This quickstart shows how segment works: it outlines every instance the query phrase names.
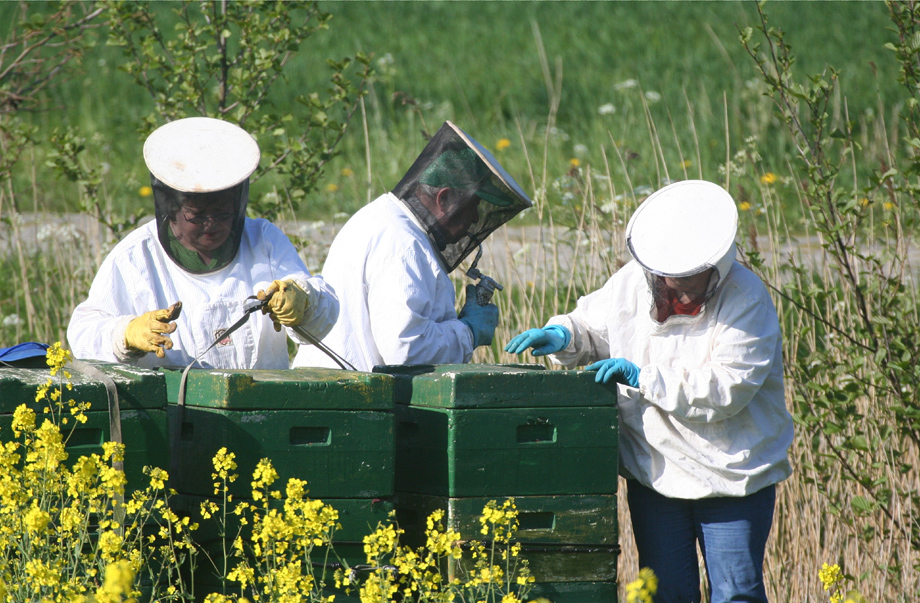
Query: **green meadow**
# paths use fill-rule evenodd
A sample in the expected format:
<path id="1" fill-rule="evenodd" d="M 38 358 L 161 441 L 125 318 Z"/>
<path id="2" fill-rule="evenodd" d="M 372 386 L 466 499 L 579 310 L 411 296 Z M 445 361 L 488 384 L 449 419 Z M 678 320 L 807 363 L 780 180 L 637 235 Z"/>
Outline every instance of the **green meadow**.
<path id="1" fill-rule="evenodd" d="M 369 53 L 377 75 L 368 87 L 364 116 L 355 113 L 350 130 L 301 216 L 310 220 L 355 210 L 369 198 L 392 188 L 425 143 L 425 132 L 435 130 L 449 118 L 492 150 L 499 139 L 512 141 L 501 157 L 506 169 L 532 191 L 523 143 L 536 161 L 546 152 L 547 170 L 564 174 L 573 158 L 601 169 L 606 158 L 611 163 L 619 190 L 690 176 L 719 179 L 718 168 L 753 135 L 769 169 L 781 171 L 791 152 L 750 60 L 738 43 L 738 28 L 756 24 L 755 3 L 741 2 L 321 2 L 333 16 L 330 28 L 308 40 L 272 90 L 271 101 L 282 110 L 295 95 L 328 86 L 326 59 Z M 87 136 L 87 160 L 107 164 L 106 185 L 113 207 L 133 211 L 147 204 L 136 192 L 148 180 L 141 156 L 141 119 L 153 109 L 151 99 L 117 66 L 124 60 L 119 49 L 105 45 L 104 30 L 92 34 L 99 44 L 85 55 L 77 73 L 52 92 L 52 102 L 34 118 L 44 135 L 70 124 Z M 771 22 L 785 31 L 790 45 L 803 51 L 795 68 L 803 74 L 821 72 L 829 62 L 842 70 L 840 112 L 845 98 L 851 118 L 868 125 L 879 112 L 888 118 L 903 95 L 896 80 L 897 66 L 883 45 L 889 38 L 886 7 L 881 2 L 779 2 L 768 5 Z M 42 177 L 37 198 L 49 209 L 66 210 L 70 194 L 55 177 Z M 156 5 L 164 20 L 174 19 L 169 1 Z M 6 22 L 14 3 L 0 5 L 0 23 Z M 616 158 L 617 149 L 622 153 L 631 184 Z M 264 181 L 253 193 L 264 194 L 271 186 Z M 342 177 L 346 167 L 355 175 Z"/>

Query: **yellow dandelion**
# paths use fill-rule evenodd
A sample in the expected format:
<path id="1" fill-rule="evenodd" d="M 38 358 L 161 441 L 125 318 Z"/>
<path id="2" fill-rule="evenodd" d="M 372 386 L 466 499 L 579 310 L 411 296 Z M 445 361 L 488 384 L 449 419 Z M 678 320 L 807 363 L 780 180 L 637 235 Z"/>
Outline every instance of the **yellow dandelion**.
<path id="1" fill-rule="evenodd" d="M 885 210 L 889 210 L 893 209 L 894 206 L 893 203 L 889 202 L 885 202 L 883 205 L 883 206 Z"/>
<path id="2" fill-rule="evenodd" d="M 860 205 L 864 207 L 869 205 L 870 203 L 869 199 L 865 197 L 864 197 L 859 200 Z"/>
<path id="3" fill-rule="evenodd" d="M 767 172 L 761 176 L 760 180 L 761 184 L 768 185 L 772 184 L 776 182 L 778 178 L 775 174 L 771 172 Z"/>
<path id="4" fill-rule="evenodd" d="M 147 197 L 152 195 L 152 188 L 149 186 L 143 186 L 139 189 L 139 193 L 141 197 Z"/>
<path id="5" fill-rule="evenodd" d="M 354 171 L 352 169 L 348 168 L 343 168 L 340 173 L 342 177 L 350 177 L 354 175 Z"/>
<path id="6" fill-rule="evenodd" d="M 335 192 L 339 190 L 339 189 L 338 185 L 334 183 L 331 183 L 326 185 L 325 190 L 328 192 Z"/>
<path id="7" fill-rule="evenodd" d="M 569 163 L 572 167 L 576 167 L 580 166 L 580 160 L 577 158 L 570 158 Z"/>
<path id="8" fill-rule="evenodd" d="M 752 208 L 750 202 L 744 201 L 739 204 L 739 210 L 742 211 L 748 211 Z"/>
<path id="9" fill-rule="evenodd" d="M 684 169 L 691 167 L 692 167 L 693 164 L 691 160 L 685 160 L 681 162 L 680 167 Z"/>
<path id="10" fill-rule="evenodd" d="M 497 141 L 496 146 L 496 151 L 502 151 L 507 148 L 511 146 L 511 141 L 506 138 L 502 138 Z"/>

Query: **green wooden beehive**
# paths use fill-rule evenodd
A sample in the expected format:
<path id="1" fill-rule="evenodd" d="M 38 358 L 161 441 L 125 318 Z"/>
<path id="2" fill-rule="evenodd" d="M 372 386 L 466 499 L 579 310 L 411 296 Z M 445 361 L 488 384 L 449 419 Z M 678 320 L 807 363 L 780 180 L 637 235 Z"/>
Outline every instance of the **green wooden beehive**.
<path id="1" fill-rule="evenodd" d="M 618 541 L 617 495 L 574 495 L 570 496 L 531 496 L 513 497 L 518 516 L 519 527 L 514 538 L 517 542 L 537 545 L 552 544 L 614 546 Z M 459 532 L 463 540 L 482 539 L 480 531 L 482 525 L 479 520 L 488 502 L 494 501 L 500 505 L 505 500 L 501 498 L 452 498 L 413 494 L 399 493 L 397 497 L 397 519 L 401 528 L 405 529 L 407 541 L 417 546 L 424 543 L 424 532 L 427 517 L 437 510 L 443 510 L 445 527 Z"/>
<path id="2" fill-rule="evenodd" d="M 530 600 L 541 598 L 546 599 L 552 603 L 618 603 L 618 591 L 616 579 L 606 581 L 586 582 L 535 583 L 528 596 Z"/>
<path id="3" fill-rule="evenodd" d="M 393 373 L 397 379 L 396 491 L 454 498 L 566 494 L 615 494 L 617 485 L 617 442 L 618 420 L 615 388 L 595 383 L 593 371 L 547 371 L 536 365 L 444 365 L 404 367 L 375 367 L 375 371 Z"/>
<path id="4" fill-rule="evenodd" d="M 514 497 L 519 526 L 512 539 L 521 545 L 521 557 L 527 560 L 532 574 L 538 583 L 600 582 L 616 579 L 618 549 L 617 495 L 574 495 L 570 496 L 532 496 Z M 421 546 L 425 541 L 426 519 L 436 510 L 444 510 L 444 527 L 459 532 L 463 541 L 488 539 L 481 532 L 482 525 L 479 520 L 487 503 L 491 501 L 501 504 L 504 500 L 491 498 L 452 498 L 400 493 L 397 497 L 397 519 L 401 528 L 405 530 L 404 540 L 412 546 Z M 449 570 L 451 577 L 461 576 L 460 566 L 452 565 Z M 461 564 L 469 570 L 469 560 Z"/>
<path id="5" fill-rule="evenodd" d="M 113 379 L 118 393 L 123 442 L 125 446 L 124 467 L 127 481 L 126 492 L 143 489 L 148 485 L 148 479 L 142 471 L 145 466 L 168 468 L 166 389 L 164 377 L 155 371 L 124 365 L 93 362 L 94 366 Z M 77 423 L 71 418 L 61 429 L 67 439 L 66 448 L 72 462 L 81 456 L 103 453 L 102 444 L 111 439 L 109 423 L 109 403 L 105 385 L 100 381 L 82 374 L 70 366 L 65 368 L 71 375 L 72 390 L 63 390 L 66 399 L 89 404 L 85 423 Z M 40 422 L 44 411 L 35 401 L 36 389 L 47 381 L 49 374 L 47 369 L 5 367 L 0 370 L 0 438 L 6 441 L 12 438 L 12 414 L 19 405 L 26 404 L 37 411 Z"/>
<path id="6" fill-rule="evenodd" d="M 280 477 L 280 485 L 292 477 L 306 480 L 311 498 L 379 498 L 392 496 L 394 475 L 393 378 L 389 376 L 325 369 L 237 371 L 196 369 L 189 372 L 185 405 L 181 410 L 177 407 L 180 371 L 165 371 L 170 409 L 170 421 L 179 426 L 178 441 L 173 446 L 178 457 L 172 480 L 173 487 L 182 494 L 213 496 L 213 457 L 219 449 L 225 447 L 236 455 L 238 480 L 230 485 L 230 492 L 237 497 L 251 497 L 251 476 L 259 460 L 269 458 Z"/>

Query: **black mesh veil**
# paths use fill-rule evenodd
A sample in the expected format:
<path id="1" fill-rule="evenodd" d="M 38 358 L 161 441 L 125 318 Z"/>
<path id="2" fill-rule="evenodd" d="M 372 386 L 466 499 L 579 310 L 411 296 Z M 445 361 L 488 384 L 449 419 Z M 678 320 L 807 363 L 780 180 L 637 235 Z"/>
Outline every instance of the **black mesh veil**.
<path id="1" fill-rule="evenodd" d="M 245 224 L 249 187 L 249 178 L 230 188 L 218 191 L 200 193 L 179 191 L 168 186 L 151 174 L 151 180 L 154 198 L 158 237 L 160 243 L 168 257 L 185 270 L 194 274 L 203 274 L 217 271 L 231 263 L 236 256 L 239 248 Z M 231 202 L 233 217 L 231 231 L 217 262 L 206 267 L 191 265 L 176 253 L 176 241 L 169 224 L 176 219 L 176 214 L 184 204 L 191 201 L 216 202 Z"/>
<path id="2" fill-rule="evenodd" d="M 505 171 L 487 150 L 448 120 L 432 138 L 400 182 L 391 192 L 405 203 L 426 229 L 447 271 L 452 271 L 496 229 L 532 204 L 521 188 Z"/>

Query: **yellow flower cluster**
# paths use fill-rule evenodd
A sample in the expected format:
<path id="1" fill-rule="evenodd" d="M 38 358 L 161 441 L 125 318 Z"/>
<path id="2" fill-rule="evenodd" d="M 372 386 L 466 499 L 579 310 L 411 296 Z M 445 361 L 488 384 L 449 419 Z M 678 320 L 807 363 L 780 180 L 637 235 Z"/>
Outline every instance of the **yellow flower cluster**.
<path id="1" fill-rule="evenodd" d="M 174 530 L 167 530 L 167 539 L 145 540 L 144 526 L 172 520 L 165 512 L 167 506 L 151 488 L 134 493 L 125 506 L 120 503 L 125 487 L 125 475 L 110 464 L 124 458 L 124 445 L 108 442 L 103 445 L 101 454 L 90 454 L 71 460 L 66 449 L 67 435 L 60 430 L 68 416 L 58 411 L 66 409 L 79 420 L 89 405 L 66 400 L 64 393 L 72 388 L 66 367 L 71 355 L 57 343 L 49 348 L 46 358 L 52 377 L 38 388 L 37 407 L 23 404 L 14 410 L 10 433 L 3 434 L 0 455 L 0 601 L 91 603 L 127 603 L 135 601 L 134 579 L 144 562 L 155 581 L 168 572 L 177 575 L 176 550 L 182 546 Z M 38 414 L 45 416 L 39 425 Z"/>
<path id="2" fill-rule="evenodd" d="M 426 518 L 425 546 L 415 549 L 398 543 L 403 531 L 393 523 L 393 518 L 364 539 L 367 564 L 373 570 L 360 584 L 361 603 L 377 603 L 390 600 L 397 594 L 402 599 L 422 602 L 493 601 L 504 603 L 521 603 L 534 581 L 526 561 L 519 558 L 520 545 L 509 543 L 518 525 L 516 508 L 512 499 L 500 505 L 494 501 L 488 502 L 480 519 L 483 534 L 490 537 L 489 543 L 474 541 L 467 543 L 471 553 L 465 556 L 460 532 L 444 527 L 445 511 L 437 509 Z M 336 585 L 347 590 L 357 582 L 353 574 L 339 571 L 336 576 Z"/>
<path id="3" fill-rule="evenodd" d="M 500 508 L 494 500 L 487 503 L 479 520 L 482 525 L 481 533 L 487 536 L 491 534 L 493 539 L 498 543 L 508 543 L 512 534 L 516 532 L 519 527 L 518 516 L 514 499 L 510 498 L 504 501 Z"/>
<path id="4" fill-rule="evenodd" d="M 847 578 L 838 564 L 829 565 L 825 562 L 819 572 L 819 578 L 825 591 L 830 591 L 829 603 L 865 603 L 865 599 L 858 591 L 854 590 L 844 591 Z"/>
<path id="5" fill-rule="evenodd" d="M 252 525 L 251 536 L 244 538 L 238 535 L 233 539 L 232 554 L 239 559 L 233 568 L 222 573 L 223 579 L 239 586 L 240 590 L 251 592 L 255 601 L 267 600 L 282 603 L 333 601 L 331 597 L 324 597 L 325 576 L 313 574 L 313 564 L 308 562 L 315 547 L 331 547 L 333 533 L 338 527 L 338 512 L 321 501 L 307 499 L 306 481 L 290 479 L 285 487 L 285 497 L 280 509 L 270 501 L 282 498 L 280 492 L 268 490 L 279 477 L 269 459 L 262 459 L 254 470 L 251 483 L 253 501 L 259 502 L 259 506 L 243 501 L 238 503 L 232 511 L 244 526 Z M 228 491 L 229 483 L 238 477 L 231 472 L 236 469 L 235 455 L 222 447 L 213 459 L 216 495 L 222 495 L 224 507 L 211 500 L 201 504 L 201 514 L 206 519 L 217 518 L 222 533 L 226 533 L 227 504 L 231 501 Z M 220 603 L 245 600 L 209 595 L 206 601 Z"/>
<path id="6" fill-rule="evenodd" d="M 650 568 L 642 568 L 639 572 L 638 578 L 627 585 L 626 593 L 627 597 L 627 603 L 652 603 L 654 595 L 657 593 L 658 583 L 657 577 Z"/>
<path id="7" fill-rule="evenodd" d="M 843 579 L 841 569 L 838 564 L 830 565 L 824 563 L 819 573 L 819 578 L 823 586 L 826 591 L 835 585 Z"/>

